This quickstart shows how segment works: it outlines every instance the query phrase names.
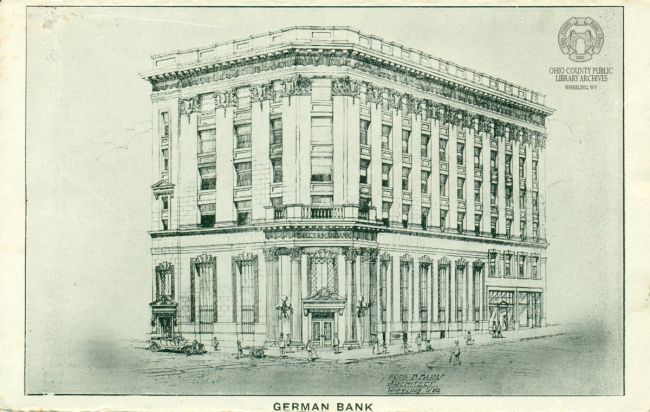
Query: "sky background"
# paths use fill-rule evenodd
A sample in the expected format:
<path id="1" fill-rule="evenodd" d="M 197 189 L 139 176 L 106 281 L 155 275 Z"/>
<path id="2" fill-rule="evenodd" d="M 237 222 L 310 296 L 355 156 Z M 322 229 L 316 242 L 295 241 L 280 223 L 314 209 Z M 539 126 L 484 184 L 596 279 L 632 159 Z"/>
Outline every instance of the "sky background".
<path id="1" fill-rule="evenodd" d="M 438 9 L 316 9 L 150 8 L 30 8 L 28 12 L 27 93 L 27 344 L 82 338 L 144 338 L 149 330 L 151 284 L 149 238 L 151 186 L 151 118 L 150 85 L 138 75 L 152 67 L 150 55 L 166 51 L 202 46 L 295 25 L 334 25 L 349 26 L 547 94 L 546 104 L 557 110 L 547 121 L 547 217 L 548 258 L 546 303 L 549 322 L 588 321 L 611 332 L 620 329 L 622 320 L 622 126 L 620 10 L 610 9 Z M 549 67 L 577 66 L 558 50 L 557 37 L 559 28 L 568 18 L 585 15 L 596 19 L 605 33 L 604 49 L 587 66 L 613 66 L 614 73 L 594 91 L 568 91 L 549 74 Z"/>

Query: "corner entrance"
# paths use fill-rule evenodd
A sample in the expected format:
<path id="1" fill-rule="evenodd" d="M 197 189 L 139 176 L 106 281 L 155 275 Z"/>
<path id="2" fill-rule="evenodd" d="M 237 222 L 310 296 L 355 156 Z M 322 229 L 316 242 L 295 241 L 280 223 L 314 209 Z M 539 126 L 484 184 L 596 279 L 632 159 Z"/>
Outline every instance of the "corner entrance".
<path id="1" fill-rule="evenodd" d="M 332 346 L 334 323 L 334 312 L 312 312 L 311 317 L 312 343 L 316 346 Z"/>

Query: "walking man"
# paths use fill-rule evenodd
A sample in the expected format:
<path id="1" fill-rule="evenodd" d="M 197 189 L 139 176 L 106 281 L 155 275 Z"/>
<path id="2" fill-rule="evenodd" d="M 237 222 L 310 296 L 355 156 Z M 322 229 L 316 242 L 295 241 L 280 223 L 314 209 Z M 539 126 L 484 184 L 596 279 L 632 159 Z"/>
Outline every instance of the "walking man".
<path id="1" fill-rule="evenodd" d="M 416 337 L 416 341 L 417 351 L 419 352 L 421 351 L 421 347 L 422 341 L 421 335 L 419 332 Z"/>
<path id="2" fill-rule="evenodd" d="M 278 345 L 280 352 L 280 356 L 282 357 L 286 357 L 285 350 L 285 342 L 283 333 L 280 333 L 279 342 L 278 340 Z"/>
<path id="3" fill-rule="evenodd" d="M 333 346 L 334 354 L 338 354 L 341 352 L 340 349 L 340 343 L 338 335 L 339 334 L 335 332 L 334 334 L 333 341 Z"/>
<path id="4" fill-rule="evenodd" d="M 315 361 L 318 357 L 314 348 L 311 340 L 308 340 L 306 347 L 308 358 L 311 361 Z"/>
<path id="5" fill-rule="evenodd" d="M 461 365 L 460 356 L 460 348 L 459 341 L 455 339 L 455 343 L 450 357 L 449 363 L 451 363 L 453 358 L 453 364 L 456 365 L 456 364 Z"/>

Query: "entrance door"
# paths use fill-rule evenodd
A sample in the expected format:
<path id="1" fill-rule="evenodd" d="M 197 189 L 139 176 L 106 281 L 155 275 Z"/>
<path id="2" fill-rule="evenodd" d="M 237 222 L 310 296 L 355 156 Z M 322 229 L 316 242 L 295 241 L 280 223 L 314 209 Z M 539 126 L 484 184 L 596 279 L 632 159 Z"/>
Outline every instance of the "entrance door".
<path id="1" fill-rule="evenodd" d="M 333 338 L 333 313 L 312 313 L 312 341 L 315 346 L 331 346 Z"/>
<path id="2" fill-rule="evenodd" d="M 160 333 L 164 336 L 171 336 L 173 331 L 172 324 L 172 318 L 170 317 L 159 317 L 159 325 Z"/>

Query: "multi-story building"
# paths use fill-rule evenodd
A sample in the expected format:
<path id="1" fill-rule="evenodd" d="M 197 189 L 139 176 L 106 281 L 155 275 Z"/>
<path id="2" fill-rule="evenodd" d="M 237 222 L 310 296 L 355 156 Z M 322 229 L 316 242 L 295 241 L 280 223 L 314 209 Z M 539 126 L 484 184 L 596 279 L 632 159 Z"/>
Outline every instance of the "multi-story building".
<path id="1" fill-rule="evenodd" d="M 373 336 L 384 342 L 442 337 L 486 330 L 496 321 L 506 329 L 542 326 L 545 322 L 546 261 L 545 254 L 545 118 L 554 111 L 544 105 L 544 95 L 347 27 L 295 27 L 206 47 L 153 56 L 154 69 L 142 76 L 152 84 L 153 119 L 152 254 L 152 327 L 155 332 L 191 334 L 206 342 L 216 335 L 224 346 L 271 344 L 288 333 L 292 341 L 329 346 L 336 332 L 345 347 L 361 346 Z"/>

